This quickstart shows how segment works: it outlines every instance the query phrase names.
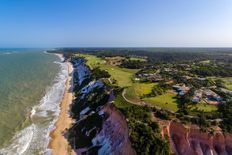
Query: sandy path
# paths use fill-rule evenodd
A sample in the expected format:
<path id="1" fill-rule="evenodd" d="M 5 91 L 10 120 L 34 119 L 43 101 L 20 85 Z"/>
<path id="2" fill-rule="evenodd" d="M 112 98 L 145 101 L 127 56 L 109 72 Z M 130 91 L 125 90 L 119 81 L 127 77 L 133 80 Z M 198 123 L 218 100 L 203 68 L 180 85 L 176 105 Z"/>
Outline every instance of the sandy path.
<path id="1" fill-rule="evenodd" d="M 52 153 L 54 155 L 66 155 L 75 154 L 71 149 L 71 148 L 68 143 L 67 139 L 65 139 L 64 134 L 65 129 L 69 128 L 72 122 L 72 120 L 69 115 L 69 107 L 72 101 L 72 91 L 71 93 L 72 85 L 72 74 L 73 68 L 70 62 L 67 62 L 68 66 L 68 70 L 69 74 L 66 84 L 65 92 L 60 106 L 61 110 L 57 121 L 55 125 L 55 129 L 51 132 L 50 137 L 51 135 L 51 140 L 49 144 L 49 148 L 53 150 Z"/>

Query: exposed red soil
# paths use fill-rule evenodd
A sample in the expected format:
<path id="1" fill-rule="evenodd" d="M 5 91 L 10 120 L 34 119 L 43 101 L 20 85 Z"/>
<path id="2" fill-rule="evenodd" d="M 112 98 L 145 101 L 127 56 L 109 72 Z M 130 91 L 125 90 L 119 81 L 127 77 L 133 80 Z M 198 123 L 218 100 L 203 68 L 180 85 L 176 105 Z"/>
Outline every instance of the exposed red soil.
<path id="1" fill-rule="evenodd" d="M 121 154 L 132 155 L 136 154 L 134 150 L 131 145 L 129 138 L 129 132 L 128 125 L 125 118 L 122 113 L 118 110 L 111 104 L 108 104 L 100 111 L 105 113 L 109 116 L 108 117 L 103 124 L 103 127 L 100 133 L 97 135 L 96 140 L 101 143 L 103 142 L 102 150 L 101 148 L 99 154 L 108 154 L 108 153 L 117 155 Z M 104 138 L 104 143 L 103 141 Z"/>
<path id="2" fill-rule="evenodd" d="M 222 132 L 218 131 L 213 135 L 209 133 L 201 131 L 198 127 L 192 125 L 187 127 L 186 128 L 183 124 L 176 122 L 172 121 L 168 123 L 167 122 L 165 127 L 164 125 L 161 127 L 162 131 L 162 135 L 166 135 L 169 137 L 170 141 L 171 148 L 173 152 L 179 155 L 232 155 L 232 135 L 230 134 L 223 134 Z"/>

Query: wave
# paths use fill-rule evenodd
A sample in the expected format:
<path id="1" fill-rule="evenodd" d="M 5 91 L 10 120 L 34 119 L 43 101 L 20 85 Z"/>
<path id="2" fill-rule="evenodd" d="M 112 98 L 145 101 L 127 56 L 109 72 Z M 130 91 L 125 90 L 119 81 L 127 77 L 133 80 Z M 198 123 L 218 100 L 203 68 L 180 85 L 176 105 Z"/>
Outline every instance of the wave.
<path id="1" fill-rule="evenodd" d="M 12 139 L 10 145 L 0 150 L 0 154 L 7 155 L 21 155 L 44 154 L 50 154 L 51 150 L 48 149 L 48 145 L 50 140 L 50 135 L 49 137 L 50 132 L 54 129 L 55 123 L 57 120 L 60 110 L 60 105 L 65 89 L 65 84 L 68 77 L 68 67 L 66 63 L 54 62 L 60 65 L 60 71 L 56 77 L 54 83 L 51 87 L 47 89 L 45 96 L 41 99 L 39 104 L 33 107 L 32 108 L 29 116 L 32 124 L 27 127 L 16 133 L 16 134 Z"/>
<path id="2" fill-rule="evenodd" d="M 17 133 L 16 134 L 12 140 L 12 144 L 5 148 L 1 150 L 0 149 L 0 154 L 9 155 L 19 154 L 19 155 L 24 153 L 27 149 L 30 144 L 33 137 L 34 131 L 34 126 L 35 128 L 34 124 L 33 124 L 28 127 Z"/>
<path id="3" fill-rule="evenodd" d="M 65 59 L 62 54 L 56 53 L 50 53 L 46 51 L 43 51 L 43 53 L 48 54 L 52 54 L 53 56 L 53 54 L 59 57 L 62 62 L 65 60 Z M 54 50 L 56 49 L 51 49 L 51 51 Z"/>
<path id="4" fill-rule="evenodd" d="M 13 52 L 2 52 L 4 53 L 0 53 L 0 55 L 9 55 L 15 53 Z"/>

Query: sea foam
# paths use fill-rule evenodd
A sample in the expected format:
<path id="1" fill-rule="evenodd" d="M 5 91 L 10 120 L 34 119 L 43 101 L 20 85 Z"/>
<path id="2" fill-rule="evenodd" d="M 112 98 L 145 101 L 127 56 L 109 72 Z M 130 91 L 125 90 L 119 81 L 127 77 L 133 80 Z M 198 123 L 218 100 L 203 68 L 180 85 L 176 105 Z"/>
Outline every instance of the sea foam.
<path id="1" fill-rule="evenodd" d="M 54 62 L 60 65 L 60 71 L 56 77 L 54 83 L 52 87 L 48 88 L 44 97 L 40 101 L 39 105 L 33 106 L 30 115 L 31 124 L 27 127 L 16 133 L 16 135 L 11 139 L 11 144 L 4 148 L 0 149 L 0 155 L 22 155 L 45 154 L 50 154 L 51 150 L 48 149 L 48 145 L 50 140 L 50 133 L 54 128 L 55 123 L 58 117 L 60 110 L 60 103 L 62 99 L 65 89 L 65 84 L 68 77 L 68 67 L 66 63 Z"/>
<path id="2" fill-rule="evenodd" d="M 33 124 L 28 127 L 17 133 L 16 134 L 12 140 L 12 142 L 9 146 L 5 148 L 0 150 L 0 154 L 5 155 L 16 155 L 14 154 L 20 155 L 24 153 L 27 149 L 30 144 L 33 137 L 34 129 L 34 124 Z"/>
<path id="3" fill-rule="evenodd" d="M 5 53 L 0 53 L 0 55 L 9 55 L 14 53 L 12 52 L 3 52 Z"/>

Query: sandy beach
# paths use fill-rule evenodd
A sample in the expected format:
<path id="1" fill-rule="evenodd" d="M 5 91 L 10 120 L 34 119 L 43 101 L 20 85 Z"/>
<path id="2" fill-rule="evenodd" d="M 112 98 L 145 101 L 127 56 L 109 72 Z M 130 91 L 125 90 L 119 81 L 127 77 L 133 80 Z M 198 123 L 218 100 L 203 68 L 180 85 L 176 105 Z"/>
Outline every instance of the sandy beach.
<path id="1" fill-rule="evenodd" d="M 69 74 L 68 78 L 66 82 L 66 86 L 64 95 L 62 101 L 60 105 L 60 110 L 61 110 L 57 121 L 55 125 L 55 129 L 50 133 L 51 140 L 49 144 L 49 148 L 52 149 L 52 154 L 55 155 L 67 155 L 74 154 L 74 153 L 69 145 L 67 140 L 64 136 L 64 133 L 67 128 L 69 128 L 72 122 L 72 119 L 70 118 L 69 111 L 69 107 L 72 102 L 72 76 L 73 68 L 71 63 L 70 62 L 66 62 L 68 65 L 68 70 Z"/>

